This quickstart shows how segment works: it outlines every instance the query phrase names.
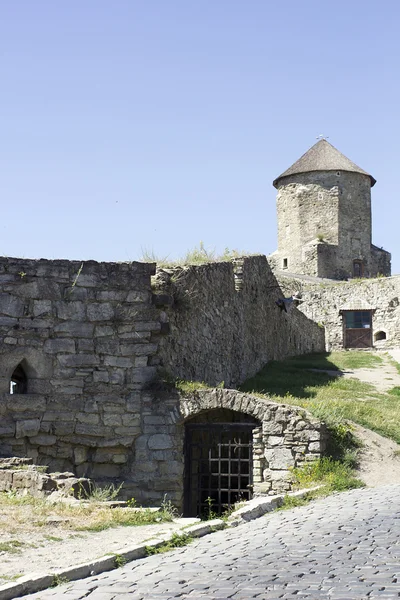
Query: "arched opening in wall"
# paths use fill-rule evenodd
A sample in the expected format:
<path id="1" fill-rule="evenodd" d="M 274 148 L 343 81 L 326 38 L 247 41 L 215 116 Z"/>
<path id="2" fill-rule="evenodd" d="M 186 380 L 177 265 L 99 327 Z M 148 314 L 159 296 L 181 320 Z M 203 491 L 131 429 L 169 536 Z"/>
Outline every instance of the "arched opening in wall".
<path id="1" fill-rule="evenodd" d="M 200 413 L 185 423 L 185 433 L 184 516 L 193 516 L 208 517 L 212 514 L 222 514 L 238 501 L 251 499 L 253 490 L 253 439 L 260 431 L 261 423 L 250 415 L 227 409 L 216 409 Z"/>
<path id="2" fill-rule="evenodd" d="M 21 362 L 15 369 L 11 377 L 10 382 L 10 394 L 23 394 L 27 393 L 28 383 L 28 379 L 24 368 Z"/>
<path id="3" fill-rule="evenodd" d="M 374 336 L 374 340 L 375 342 L 383 340 L 386 340 L 387 338 L 386 332 L 382 331 L 377 331 Z"/>

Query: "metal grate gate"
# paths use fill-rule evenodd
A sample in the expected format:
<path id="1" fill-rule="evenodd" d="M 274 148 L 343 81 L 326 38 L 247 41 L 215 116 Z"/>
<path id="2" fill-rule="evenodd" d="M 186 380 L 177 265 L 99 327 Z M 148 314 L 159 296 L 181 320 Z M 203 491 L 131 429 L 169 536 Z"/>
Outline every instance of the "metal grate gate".
<path id="1" fill-rule="evenodd" d="M 256 425 L 249 423 L 206 423 L 186 424 L 185 429 L 185 516 L 208 516 L 210 512 L 220 514 L 236 502 L 240 500 L 249 500 L 252 496 L 253 472 L 252 431 Z"/>

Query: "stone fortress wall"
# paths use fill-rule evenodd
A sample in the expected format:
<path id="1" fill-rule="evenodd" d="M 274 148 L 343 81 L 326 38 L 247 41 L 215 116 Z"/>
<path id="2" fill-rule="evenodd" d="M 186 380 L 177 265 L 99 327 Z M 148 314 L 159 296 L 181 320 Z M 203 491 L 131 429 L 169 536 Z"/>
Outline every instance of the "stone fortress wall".
<path id="1" fill-rule="evenodd" d="M 321 351 L 324 347 L 324 331 L 299 311 L 294 310 L 288 314 L 279 311 L 274 301 L 282 295 L 280 287 L 268 264 L 266 256 L 251 256 L 229 262 L 213 263 L 198 266 L 180 267 L 167 271 L 160 270 L 155 280 L 158 292 L 169 295 L 172 303 L 164 308 L 163 319 L 169 322 L 169 334 L 160 340 L 159 354 L 167 371 L 184 380 L 204 381 L 213 386 L 224 382 L 226 387 L 234 387 L 255 374 L 269 361 L 282 359 L 293 355 Z"/>
<path id="2" fill-rule="evenodd" d="M 371 279 L 351 280 L 347 282 L 332 281 L 304 280 L 293 275 L 289 276 L 279 274 L 278 278 L 283 289 L 287 295 L 295 288 L 301 288 L 303 301 L 297 308 L 310 319 L 324 327 L 326 339 L 326 351 L 343 348 L 343 323 L 342 310 L 373 310 L 372 327 L 373 345 L 376 349 L 395 348 L 400 347 L 400 276 L 382 277 Z"/>
<path id="3" fill-rule="evenodd" d="M 232 386 L 252 375 L 268 361 L 301 352 L 319 351 L 324 348 L 324 331 L 295 308 L 290 314 L 280 313 L 274 301 L 282 293 L 264 257 L 250 257 L 231 263 L 220 263 L 160 272 L 154 280 L 155 264 L 133 263 L 128 264 L 0 258 L 0 455 L 30 457 L 56 471 L 73 471 L 76 475 L 125 482 L 125 493 L 146 504 L 159 503 L 165 493 L 179 506 L 182 499 L 184 418 L 181 408 L 183 400 L 176 392 L 157 389 L 157 369 L 163 367 L 171 376 Z M 19 364 L 26 375 L 27 390 L 10 394 L 10 382 Z M 281 485 L 282 476 L 268 487 L 273 490 Z M 262 469 L 268 482 L 267 462 Z M 285 438 L 284 447 L 288 447 L 290 436 Z M 320 441 L 313 433 L 311 443 Z M 318 456 L 313 445 L 309 452 Z M 295 439 L 300 446 L 301 432 Z"/>

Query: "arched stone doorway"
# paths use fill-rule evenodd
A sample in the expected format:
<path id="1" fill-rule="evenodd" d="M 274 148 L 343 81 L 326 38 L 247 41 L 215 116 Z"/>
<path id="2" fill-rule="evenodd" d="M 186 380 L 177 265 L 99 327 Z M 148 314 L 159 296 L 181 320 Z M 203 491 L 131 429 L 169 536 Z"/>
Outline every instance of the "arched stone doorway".
<path id="1" fill-rule="evenodd" d="M 220 514 L 240 500 L 249 500 L 253 495 L 253 457 L 261 431 L 261 423 L 251 415 L 224 408 L 215 408 L 198 414 L 185 422 L 185 433 L 184 512 L 185 516 L 208 516 L 211 512 Z"/>

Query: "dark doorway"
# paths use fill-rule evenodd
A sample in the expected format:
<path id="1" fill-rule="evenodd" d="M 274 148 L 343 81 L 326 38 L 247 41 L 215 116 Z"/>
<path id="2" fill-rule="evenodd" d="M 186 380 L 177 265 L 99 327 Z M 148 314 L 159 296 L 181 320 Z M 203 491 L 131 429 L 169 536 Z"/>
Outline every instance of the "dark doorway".
<path id="1" fill-rule="evenodd" d="M 343 311 L 344 337 L 344 348 L 368 348 L 372 347 L 372 310 L 360 311 Z"/>
<path id="2" fill-rule="evenodd" d="M 185 516 L 193 516 L 208 517 L 211 513 L 219 515 L 240 500 L 248 500 L 252 497 L 253 475 L 253 429 L 260 426 L 260 423 L 248 415 L 225 409 L 217 409 L 200 415 L 185 424 L 185 500 L 184 512 Z"/>

